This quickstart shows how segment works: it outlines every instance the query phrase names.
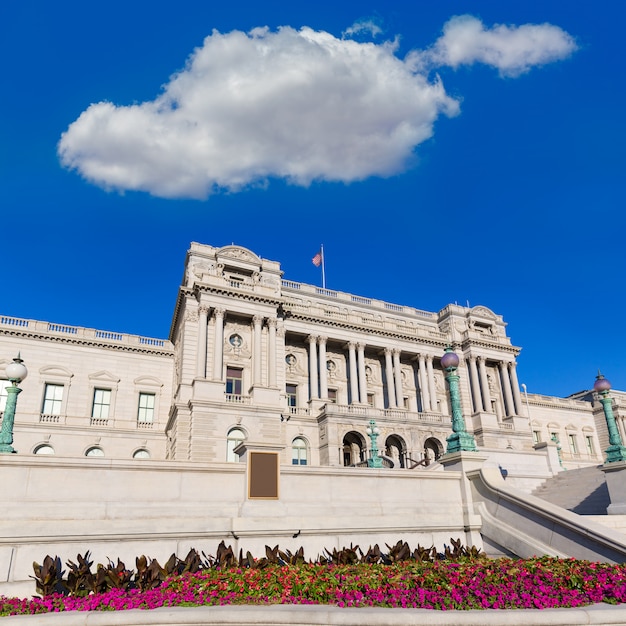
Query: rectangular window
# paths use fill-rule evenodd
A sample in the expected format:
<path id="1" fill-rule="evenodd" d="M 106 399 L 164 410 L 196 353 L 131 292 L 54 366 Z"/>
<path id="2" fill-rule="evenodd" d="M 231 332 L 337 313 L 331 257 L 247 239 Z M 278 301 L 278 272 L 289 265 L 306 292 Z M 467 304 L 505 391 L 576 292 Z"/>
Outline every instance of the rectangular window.
<path id="1" fill-rule="evenodd" d="M 294 412 L 297 406 L 297 385 L 291 384 L 286 384 L 286 388 L 287 404 L 291 412 Z"/>
<path id="2" fill-rule="evenodd" d="M 11 382 L 6 379 L 0 379 L 0 413 L 4 411 L 6 407 L 6 403 L 8 395 L 6 388 L 11 386 Z"/>
<path id="3" fill-rule="evenodd" d="M 45 384 L 44 397 L 42 408 L 42 414 L 47 415 L 60 415 L 61 413 L 63 394 L 64 386 L 57 384 Z"/>
<path id="4" fill-rule="evenodd" d="M 94 392 L 91 418 L 106 419 L 109 417 L 109 413 L 111 400 L 111 390 L 107 389 L 101 389 L 95 388 Z"/>
<path id="5" fill-rule="evenodd" d="M 375 394 L 373 393 L 367 393 L 367 404 L 370 406 L 374 407 L 375 405 Z"/>
<path id="6" fill-rule="evenodd" d="M 138 416 L 138 423 L 154 423 L 155 394 L 149 393 L 139 393 Z"/>
<path id="7" fill-rule="evenodd" d="M 541 435 L 540 431 L 534 430 L 533 431 L 533 439 L 534 443 L 538 443 L 541 442 Z"/>
<path id="8" fill-rule="evenodd" d="M 409 399 L 408 397 L 404 397 L 403 400 L 403 407 L 408 410 L 409 408 Z"/>
<path id="9" fill-rule="evenodd" d="M 226 394 L 240 396 L 242 395 L 243 370 L 238 368 L 227 367 L 226 384 Z"/>
<path id="10" fill-rule="evenodd" d="M 576 438 L 576 436 L 572 434 L 569 434 L 568 437 L 569 444 L 571 453 L 573 454 L 577 454 L 578 452 Z"/>
<path id="11" fill-rule="evenodd" d="M 337 390 L 335 389 L 328 389 L 328 398 L 330 402 L 335 403 L 337 402 Z"/>
<path id="12" fill-rule="evenodd" d="M 587 451 L 589 455 L 594 455 L 595 453 L 593 441 L 593 437 L 591 436 L 586 436 L 585 438 Z"/>

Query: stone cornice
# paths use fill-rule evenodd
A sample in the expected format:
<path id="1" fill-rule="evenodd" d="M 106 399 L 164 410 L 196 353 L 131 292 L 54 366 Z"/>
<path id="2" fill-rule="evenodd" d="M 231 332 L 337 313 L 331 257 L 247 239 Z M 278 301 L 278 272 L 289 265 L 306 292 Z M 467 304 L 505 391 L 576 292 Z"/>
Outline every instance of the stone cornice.
<path id="1" fill-rule="evenodd" d="M 493 350 L 495 349 L 512 354 L 517 357 L 521 351 L 521 347 L 514 346 L 509 344 L 502 343 L 496 339 L 485 339 L 481 340 L 472 338 L 474 339 L 465 339 L 460 343 L 461 349 L 465 350 L 471 348 L 484 348 L 488 350 Z M 489 359 L 489 356 L 479 355 L 473 355 L 476 356 L 481 356 Z"/>
<path id="2" fill-rule="evenodd" d="M 356 332 L 360 334 L 366 333 L 370 337 L 392 338 L 397 339 L 415 344 L 426 345 L 437 347 L 445 347 L 449 341 L 444 338 L 436 338 L 404 333 L 396 330 L 380 328 L 373 328 L 369 326 L 359 324 L 355 322 L 338 320 L 290 311 L 289 319 L 294 320 L 298 320 L 329 328 L 337 328 Z M 292 329 L 287 328 L 288 331 L 297 332 Z M 334 338 L 331 332 L 328 338 Z M 302 334 L 308 334 L 303 329 Z"/>
<path id="3" fill-rule="evenodd" d="M 62 327 L 74 329 L 77 333 L 59 334 L 54 332 L 28 326 L 6 326 L 0 325 L 0 335 L 12 337 L 20 337 L 28 339 L 75 345 L 88 346 L 119 351 L 173 357 L 174 349 L 171 343 L 167 340 L 147 338 L 121 333 L 116 333 L 78 327 Z M 35 324 L 51 325 L 46 322 L 37 322 L 33 320 L 23 320 Z M 136 344 L 124 342 L 129 338 L 138 339 Z M 94 333 L 94 337 L 86 336 L 85 332 Z"/>

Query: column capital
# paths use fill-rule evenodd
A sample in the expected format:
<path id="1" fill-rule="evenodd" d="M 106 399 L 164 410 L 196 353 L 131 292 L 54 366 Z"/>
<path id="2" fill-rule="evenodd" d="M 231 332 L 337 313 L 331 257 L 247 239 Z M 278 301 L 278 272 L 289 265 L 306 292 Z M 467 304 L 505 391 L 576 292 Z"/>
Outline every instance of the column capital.
<path id="1" fill-rule="evenodd" d="M 201 315 L 208 315 L 210 308 L 209 306 L 203 304 L 198 307 L 198 310 Z"/>
<path id="2" fill-rule="evenodd" d="M 277 318 L 272 317 L 268 317 L 270 318 L 267 318 L 267 326 L 270 327 L 276 328 L 277 326 Z"/>
<path id="3" fill-rule="evenodd" d="M 317 341 L 319 345 L 325 345 L 327 342 L 329 337 L 321 335 L 317 337 Z"/>
<path id="4" fill-rule="evenodd" d="M 252 319 L 255 326 L 259 326 L 262 324 L 263 320 L 264 319 L 262 315 L 254 315 Z"/>
<path id="5" fill-rule="evenodd" d="M 366 346 L 366 343 L 364 342 L 357 342 L 356 345 L 357 349 L 360 350 L 364 350 Z"/>
<path id="6" fill-rule="evenodd" d="M 388 347 L 386 347 L 383 349 L 383 353 L 385 356 L 390 355 L 393 353 L 392 349 Z"/>
<path id="7" fill-rule="evenodd" d="M 318 340 L 318 336 L 316 335 L 310 335 L 307 337 L 307 341 L 311 344 L 316 344 Z"/>
<path id="8" fill-rule="evenodd" d="M 356 348 L 356 342 L 352 341 L 348 341 L 344 346 L 344 348 L 346 348 L 349 350 L 355 350 Z"/>
<path id="9" fill-rule="evenodd" d="M 216 318 L 223 318 L 225 314 L 226 310 L 223 308 L 219 307 L 214 309 L 214 314 Z"/>
<path id="10" fill-rule="evenodd" d="M 397 348 L 393 348 L 392 350 L 392 354 L 395 356 L 400 356 L 402 351 L 401 349 Z"/>

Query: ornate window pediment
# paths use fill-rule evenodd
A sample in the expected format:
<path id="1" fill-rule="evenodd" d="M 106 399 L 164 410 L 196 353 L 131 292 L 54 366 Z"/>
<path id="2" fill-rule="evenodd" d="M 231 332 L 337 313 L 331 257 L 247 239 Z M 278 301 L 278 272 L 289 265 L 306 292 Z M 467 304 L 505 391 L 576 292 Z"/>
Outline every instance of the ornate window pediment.
<path id="1" fill-rule="evenodd" d="M 143 387 L 162 387 L 163 383 L 158 378 L 150 376 L 142 376 L 137 378 L 133 381 L 135 385 Z"/>
<path id="2" fill-rule="evenodd" d="M 88 375 L 89 380 L 95 383 L 102 382 L 106 382 L 116 384 L 120 382 L 120 378 L 114 375 L 110 372 L 106 370 L 101 370 L 101 371 Z"/>

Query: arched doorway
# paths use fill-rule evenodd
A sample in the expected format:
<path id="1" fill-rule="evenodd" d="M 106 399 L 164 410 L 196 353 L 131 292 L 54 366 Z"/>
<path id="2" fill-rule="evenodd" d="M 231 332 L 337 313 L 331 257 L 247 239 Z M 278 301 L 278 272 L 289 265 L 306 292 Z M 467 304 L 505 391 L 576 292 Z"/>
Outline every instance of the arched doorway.
<path id="1" fill-rule="evenodd" d="M 389 435 L 385 442 L 385 455 L 394 461 L 394 467 L 406 468 L 406 445 L 402 438 L 397 435 Z"/>
<path id="2" fill-rule="evenodd" d="M 363 438 L 357 431 L 350 431 L 343 437 L 343 466 L 353 466 L 365 460 L 365 443 Z"/>
<path id="3" fill-rule="evenodd" d="M 440 441 L 433 437 L 429 437 L 424 443 L 424 459 L 427 465 L 438 460 L 443 453 L 444 448 Z"/>

